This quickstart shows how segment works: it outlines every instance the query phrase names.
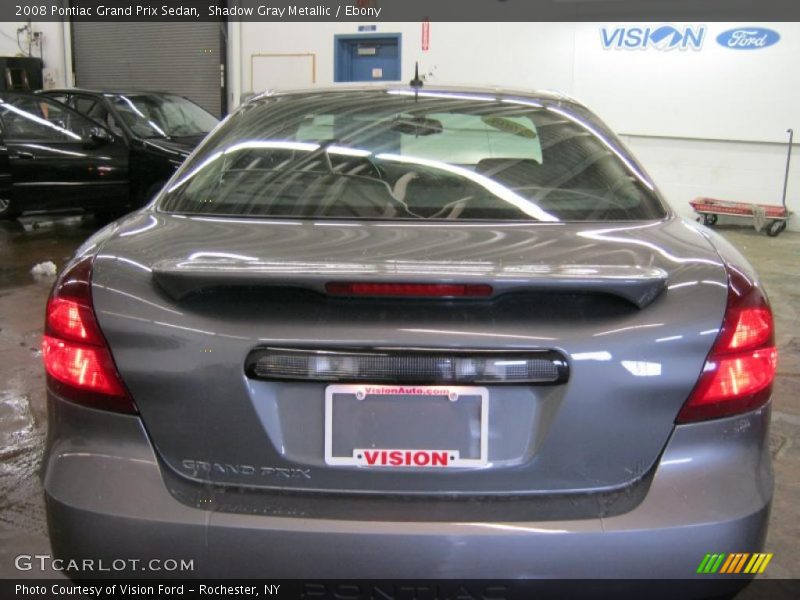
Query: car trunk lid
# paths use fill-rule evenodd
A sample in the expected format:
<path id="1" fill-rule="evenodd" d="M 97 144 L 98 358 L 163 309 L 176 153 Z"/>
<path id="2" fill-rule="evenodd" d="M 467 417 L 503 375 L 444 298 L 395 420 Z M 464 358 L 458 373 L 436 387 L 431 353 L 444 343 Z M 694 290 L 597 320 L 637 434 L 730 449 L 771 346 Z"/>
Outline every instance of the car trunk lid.
<path id="1" fill-rule="evenodd" d="M 94 307 L 121 374 L 133 396 L 162 461 L 180 476 L 197 482 L 288 490 L 432 495 L 550 494 L 607 491 L 642 479 L 654 465 L 672 430 L 675 417 L 695 383 L 723 318 L 727 284 L 725 271 L 712 247 L 693 226 L 674 219 L 655 223 L 554 224 L 353 222 L 208 218 L 145 212 L 127 219 L 97 253 L 93 276 Z M 353 437 L 368 426 L 385 444 L 361 440 L 375 450 L 419 448 L 423 444 L 478 445 L 485 439 L 488 451 L 483 462 L 450 469 L 374 467 L 326 462 L 326 403 L 333 385 L 369 384 L 348 372 L 337 380 L 307 376 L 296 380 L 254 374 L 248 363 L 267 348 L 285 352 L 379 353 L 386 364 L 408 369 L 412 358 L 485 361 L 487 353 L 504 359 L 548 355 L 563 358 L 568 376 L 557 381 L 502 382 L 471 379 L 444 384 L 468 386 L 463 412 L 401 393 L 369 398 L 365 405 L 340 396 L 339 432 L 350 423 Z M 493 288 L 487 298 L 340 298 L 325 294 L 327 282 L 483 283 Z M 482 424 L 479 387 L 486 391 L 488 424 L 483 436 L 471 430 Z M 393 381 L 374 381 L 378 388 Z"/>

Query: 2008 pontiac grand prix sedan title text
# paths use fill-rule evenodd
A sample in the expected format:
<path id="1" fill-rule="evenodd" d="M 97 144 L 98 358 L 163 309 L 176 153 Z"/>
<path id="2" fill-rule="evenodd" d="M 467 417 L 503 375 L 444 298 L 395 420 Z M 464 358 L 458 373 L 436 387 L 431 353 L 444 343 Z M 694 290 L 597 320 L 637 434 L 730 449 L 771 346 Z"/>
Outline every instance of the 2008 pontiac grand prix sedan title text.
<path id="1" fill-rule="evenodd" d="M 24 17 L 29 16 L 49 16 L 55 18 L 84 17 L 127 17 L 144 18 L 167 17 L 201 17 L 197 6 L 167 5 L 141 5 L 111 6 L 99 5 L 95 7 L 73 6 L 69 7 L 55 6 L 47 7 L 35 7 L 15 5 L 15 15 Z M 210 17 L 251 17 L 256 16 L 280 18 L 289 17 L 304 17 L 339 16 L 339 12 L 326 5 L 304 6 L 293 5 L 283 6 L 272 6 L 265 3 L 254 6 L 226 6 L 208 5 L 206 15 Z M 382 7 L 362 7 L 346 5 L 342 16 L 350 17 L 354 16 L 377 19 L 382 11 Z"/>

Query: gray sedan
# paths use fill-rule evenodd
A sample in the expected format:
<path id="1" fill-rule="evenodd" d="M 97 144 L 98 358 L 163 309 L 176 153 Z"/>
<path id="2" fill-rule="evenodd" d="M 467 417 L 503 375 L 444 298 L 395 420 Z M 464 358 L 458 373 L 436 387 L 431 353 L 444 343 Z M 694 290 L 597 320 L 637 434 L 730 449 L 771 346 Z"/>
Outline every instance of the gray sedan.
<path id="1" fill-rule="evenodd" d="M 49 301 L 43 347 L 51 417 L 44 480 L 52 541 L 56 556 L 104 559 L 188 559 L 202 576 L 341 578 L 695 577 L 706 554 L 759 552 L 765 536 L 773 486 L 767 435 L 776 358 L 772 314 L 764 291 L 748 262 L 720 236 L 673 214 L 644 170 L 613 133 L 584 106 L 558 94 L 399 87 L 360 88 L 264 95 L 247 102 L 213 131 L 147 207 L 107 226 L 88 240 L 62 272 Z"/>

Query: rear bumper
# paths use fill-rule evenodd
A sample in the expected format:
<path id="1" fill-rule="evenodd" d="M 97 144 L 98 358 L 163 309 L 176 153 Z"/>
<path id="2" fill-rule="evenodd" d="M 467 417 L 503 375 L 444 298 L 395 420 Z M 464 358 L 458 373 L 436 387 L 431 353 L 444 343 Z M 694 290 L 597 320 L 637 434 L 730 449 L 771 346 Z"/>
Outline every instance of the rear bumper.
<path id="1" fill-rule="evenodd" d="M 467 579 L 554 578 L 690 578 L 707 552 L 753 552 L 761 549 L 766 533 L 773 484 L 768 442 L 769 408 L 726 419 L 677 427 L 665 450 L 646 497 L 634 510 L 608 518 L 531 522 L 402 522 L 363 520 L 307 519 L 301 515 L 269 516 L 223 512 L 224 508 L 202 510 L 178 502 L 168 490 L 142 423 L 137 417 L 96 411 L 50 397 L 51 428 L 44 472 L 44 484 L 52 545 L 56 557 L 102 559 L 107 566 L 116 559 L 139 560 L 133 572 L 117 569 L 92 575 L 319 578 L 440 578 Z M 192 571 L 170 572 L 148 570 L 151 559 L 193 560 Z"/>

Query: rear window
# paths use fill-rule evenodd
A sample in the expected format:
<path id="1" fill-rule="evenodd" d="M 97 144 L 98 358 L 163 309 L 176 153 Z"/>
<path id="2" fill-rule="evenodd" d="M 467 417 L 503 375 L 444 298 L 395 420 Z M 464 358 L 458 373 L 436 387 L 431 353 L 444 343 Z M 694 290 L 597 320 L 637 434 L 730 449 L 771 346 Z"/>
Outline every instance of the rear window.
<path id="1" fill-rule="evenodd" d="M 610 133 L 586 111 L 572 105 L 542 106 L 533 101 L 445 93 L 351 92 L 278 96 L 255 101 L 234 115 L 178 173 L 160 200 L 160 210 L 177 213 L 314 219 L 337 218 L 353 219 L 554 221 L 649 220 L 663 218 L 666 213 L 651 184 Z"/>

